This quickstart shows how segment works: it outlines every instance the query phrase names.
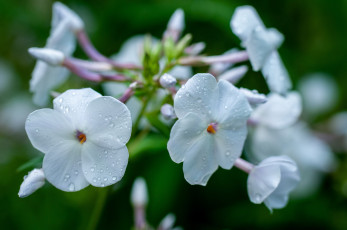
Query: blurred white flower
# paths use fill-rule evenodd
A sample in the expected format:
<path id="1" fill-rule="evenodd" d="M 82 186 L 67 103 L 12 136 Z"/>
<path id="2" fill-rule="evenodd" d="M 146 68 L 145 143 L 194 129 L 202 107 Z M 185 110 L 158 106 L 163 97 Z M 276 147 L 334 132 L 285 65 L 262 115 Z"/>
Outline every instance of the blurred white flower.
<path id="1" fill-rule="evenodd" d="M 166 73 L 162 75 L 159 80 L 160 84 L 163 88 L 170 88 L 175 87 L 175 86 L 177 82 L 177 80 L 171 75 L 167 73 Z"/>
<path id="2" fill-rule="evenodd" d="M 160 109 L 162 115 L 165 119 L 170 120 L 177 118 L 177 117 L 174 110 L 173 106 L 169 104 L 165 104 L 161 107 L 161 111 Z"/>
<path id="3" fill-rule="evenodd" d="M 170 213 L 168 214 L 163 218 L 158 227 L 158 230 L 172 230 L 174 226 L 174 224 L 176 220 L 176 218 L 174 214 Z"/>
<path id="4" fill-rule="evenodd" d="M 255 108 L 251 116 L 251 120 L 259 124 L 275 129 L 281 129 L 292 125 L 297 122 L 302 111 L 302 104 L 300 95 L 297 92 L 293 91 L 287 94 L 286 96 L 282 96 L 278 94 L 274 93 L 270 94 L 266 103 L 262 104 Z"/>
<path id="5" fill-rule="evenodd" d="M 225 169 L 229 169 L 233 166 L 234 162 L 241 154 L 247 133 L 247 120 L 250 115 L 251 109 L 246 97 L 235 87 L 227 81 L 222 80 L 217 83 L 216 79 L 210 74 L 196 74 L 183 86 L 178 91 L 174 99 L 174 106 L 175 112 L 179 120 L 175 123 L 171 131 L 168 145 L 168 149 L 171 158 L 174 162 L 179 163 L 184 161 L 183 168 L 185 179 L 191 184 L 196 184 L 205 185 L 210 177 L 217 169 L 218 165 Z"/>
<path id="6" fill-rule="evenodd" d="M 53 12 L 50 35 L 45 46 L 47 48 L 60 51 L 67 57 L 71 56 L 75 49 L 76 45 L 76 40 L 75 35 L 76 31 L 83 28 L 83 22 L 75 13 L 63 4 L 59 2 L 55 2 L 53 5 Z M 66 68 L 59 66 L 52 66 L 38 60 L 32 74 L 32 78 L 30 81 L 30 91 L 34 93 L 33 99 L 34 103 L 40 106 L 44 106 L 48 103 L 50 91 L 65 82 L 68 76 L 69 72 Z"/>
<path id="7" fill-rule="evenodd" d="M 252 6 L 242 6 L 236 8 L 235 12 L 230 22 L 233 33 L 237 35 L 242 41 L 241 45 L 246 48 L 254 71 L 258 71 L 261 70 L 271 91 L 282 94 L 285 94 L 291 87 L 291 82 L 287 72 L 277 51 L 277 49 L 282 43 L 284 39 L 283 35 L 274 28 L 267 29 L 264 25 L 256 11 Z"/>
<path id="8" fill-rule="evenodd" d="M 166 38 L 170 37 L 175 41 L 177 41 L 185 27 L 184 16 L 184 11 L 181 9 L 177 9 L 172 15 L 169 20 L 166 31 L 164 33 L 164 37 Z"/>
<path id="9" fill-rule="evenodd" d="M 315 73 L 305 76 L 300 79 L 298 87 L 303 99 L 304 109 L 304 113 L 313 118 L 318 115 L 328 112 L 336 106 L 338 99 L 338 89 L 337 85 L 332 76 L 322 73 Z"/>
<path id="10" fill-rule="evenodd" d="M 296 195 L 301 196 L 307 195 L 316 190 L 320 183 L 322 175 L 333 170 L 336 165 L 336 161 L 334 155 L 328 146 L 318 138 L 314 136 L 305 124 L 300 122 L 284 129 L 274 129 L 264 126 L 257 126 L 250 137 L 249 156 L 254 162 L 258 162 L 271 156 L 286 155 L 293 159 L 297 164 L 301 173 L 301 181 L 295 191 Z"/>
<path id="11" fill-rule="evenodd" d="M 270 210 L 275 209 L 283 208 L 287 204 L 288 200 L 289 193 L 296 187 L 300 180 L 300 175 L 297 166 L 293 160 L 286 156 L 277 156 L 273 157 L 269 157 L 262 161 L 256 166 L 252 169 L 248 177 L 247 184 L 248 193 L 250 200 L 254 203 L 259 204 L 263 202 Z"/>
<path id="12" fill-rule="evenodd" d="M 142 207 L 147 205 L 148 201 L 148 197 L 147 186 L 145 181 L 143 178 L 139 177 L 134 181 L 131 193 L 131 201 L 132 205 Z"/>
<path id="13" fill-rule="evenodd" d="M 22 183 L 20 187 L 20 190 L 18 194 L 19 197 L 22 198 L 26 197 L 30 195 L 40 188 L 45 184 L 45 177 L 44 173 L 42 169 L 35 169 L 31 171 L 30 171 L 27 176 L 24 177 L 24 181 Z"/>
<path id="14" fill-rule="evenodd" d="M 53 109 L 44 109 L 36 110 L 28 116 L 25 126 L 26 131 L 31 142 L 34 147 L 45 154 L 43 162 L 43 170 L 48 181 L 58 188 L 64 191 L 77 191 L 82 189 L 91 184 L 97 187 L 104 187 L 115 183 L 123 177 L 128 160 L 129 154 L 125 145 L 129 140 L 131 132 L 131 122 L 130 113 L 126 106 L 115 98 L 103 96 L 93 90 L 89 89 L 72 90 L 68 90 L 53 100 Z"/>

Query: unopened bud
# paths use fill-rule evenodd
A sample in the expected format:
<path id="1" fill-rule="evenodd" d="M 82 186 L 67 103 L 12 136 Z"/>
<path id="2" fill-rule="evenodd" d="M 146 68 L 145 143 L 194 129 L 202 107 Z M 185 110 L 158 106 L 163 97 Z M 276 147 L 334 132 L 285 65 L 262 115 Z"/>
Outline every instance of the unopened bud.
<path id="1" fill-rule="evenodd" d="M 176 114 L 175 114 L 173 106 L 169 104 L 164 104 L 161 108 L 161 113 L 164 118 L 168 120 L 174 119 L 177 118 Z"/>
<path id="2" fill-rule="evenodd" d="M 166 73 L 162 75 L 159 80 L 161 86 L 165 88 L 170 88 L 175 86 L 177 82 L 177 80 L 171 75 Z"/>
<path id="3" fill-rule="evenodd" d="M 147 187 L 144 179 L 140 177 L 141 178 L 137 178 L 134 182 L 131 193 L 131 203 L 135 206 L 143 206 L 147 205 L 148 201 Z"/>
<path id="4" fill-rule="evenodd" d="M 195 56 L 199 54 L 205 49 L 206 45 L 204 42 L 197 42 L 199 43 L 195 43 L 191 45 L 185 49 L 185 53 L 189 55 Z"/>
<path id="5" fill-rule="evenodd" d="M 163 230 L 171 230 L 173 228 L 176 218 L 174 214 L 170 213 L 167 215 L 166 215 L 160 223 L 158 229 Z"/>
<path id="6" fill-rule="evenodd" d="M 65 5 L 59 2 L 55 2 L 53 5 L 53 24 L 58 22 L 64 20 L 68 21 L 69 25 L 70 25 L 72 30 L 75 31 L 79 31 L 83 29 L 84 29 L 84 24 L 81 18 L 73 11 Z"/>
<path id="7" fill-rule="evenodd" d="M 258 93 L 258 91 L 256 90 L 251 90 L 244 88 L 240 88 L 240 90 L 246 97 L 249 103 L 253 105 L 259 104 L 263 104 L 263 103 L 267 102 L 267 97 L 263 94 Z"/>
<path id="8" fill-rule="evenodd" d="M 173 14 L 170 19 L 168 23 L 167 29 L 170 30 L 178 31 L 182 31 L 183 30 L 185 26 L 184 17 L 184 11 L 181 9 L 177 9 Z"/>
<path id="9" fill-rule="evenodd" d="M 18 194 L 21 199 L 30 195 L 40 188 L 45 184 L 45 177 L 44 173 L 42 169 L 35 169 L 31 171 L 30 171 L 27 176 L 24 177 L 24 180 L 20 187 L 20 190 Z"/>
<path id="10" fill-rule="evenodd" d="M 62 64 L 65 58 L 64 54 L 60 51 L 52 49 L 46 48 L 29 48 L 28 52 L 34 57 L 51 65 L 55 65 L 54 66 Z"/>

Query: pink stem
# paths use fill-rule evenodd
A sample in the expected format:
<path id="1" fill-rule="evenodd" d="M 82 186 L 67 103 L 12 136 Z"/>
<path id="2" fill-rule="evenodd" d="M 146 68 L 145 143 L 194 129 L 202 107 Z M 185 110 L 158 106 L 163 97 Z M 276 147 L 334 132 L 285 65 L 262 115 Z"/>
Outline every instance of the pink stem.
<path id="1" fill-rule="evenodd" d="M 126 103 L 131 97 L 134 93 L 134 92 L 133 88 L 129 87 L 125 92 L 119 99 L 119 101 L 124 102 L 122 103 Z"/>
<path id="2" fill-rule="evenodd" d="M 234 166 L 245 172 L 249 174 L 253 168 L 255 166 L 249 162 L 244 160 L 240 158 L 238 158 L 237 160 L 236 158 L 236 162 L 235 160 Z"/>

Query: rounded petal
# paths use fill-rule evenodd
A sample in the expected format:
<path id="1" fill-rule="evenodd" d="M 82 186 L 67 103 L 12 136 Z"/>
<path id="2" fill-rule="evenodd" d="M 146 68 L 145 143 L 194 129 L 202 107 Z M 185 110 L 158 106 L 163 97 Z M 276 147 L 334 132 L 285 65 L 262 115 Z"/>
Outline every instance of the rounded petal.
<path id="1" fill-rule="evenodd" d="M 275 193 L 276 194 L 271 194 L 268 198 L 264 200 L 264 204 L 268 207 L 271 212 L 272 210 L 273 209 L 280 209 L 284 207 L 285 207 L 288 202 L 288 200 L 289 196 L 285 194 Z"/>
<path id="2" fill-rule="evenodd" d="M 174 162 L 179 163 L 184 161 L 185 157 L 189 151 L 190 148 L 198 142 L 201 137 L 202 133 L 207 129 L 208 123 L 203 121 L 201 117 L 194 113 L 189 113 L 183 118 L 178 120 L 174 125 L 171 130 L 170 137 L 167 147 L 171 158 Z"/>
<path id="3" fill-rule="evenodd" d="M 56 187 L 61 190 L 70 192 L 74 191 L 78 191 L 84 188 L 89 185 L 83 174 L 82 170 L 81 161 L 81 150 L 82 146 L 78 141 L 73 140 L 69 141 L 65 141 L 57 145 L 48 152 L 46 154 L 43 161 L 43 169 L 46 177 L 48 181 Z"/>
<path id="4" fill-rule="evenodd" d="M 213 136 L 206 132 L 189 148 L 185 154 L 185 157 L 183 165 L 184 176 L 188 183 L 193 184 L 191 185 L 197 184 L 205 186 L 212 174 L 216 171 L 218 167 L 218 163 L 214 153 L 215 149 L 215 144 Z"/>
<path id="5" fill-rule="evenodd" d="M 128 162 L 129 154 L 126 146 L 118 149 L 112 149 L 104 148 L 89 142 L 86 142 L 82 150 L 82 164 L 84 175 L 88 182 L 94 186 L 99 187 L 104 187 L 115 183 L 122 179 Z"/>
<path id="6" fill-rule="evenodd" d="M 67 140 L 72 140 L 74 137 L 74 130 L 71 124 L 67 118 L 62 114 L 58 112 L 51 109 L 41 109 L 35 111 L 30 114 L 27 119 L 25 125 L 25 129 L 30 140 L 33 146 L 41 152 L 46 153 L 59 144 Z"/>
<path id="7" fill-rule="evenodd" d="M 230 169 L 234 164 L 235 160 L 241 156 L 244 144 L 247 134 L 247 126 L 245 125 L 234 129 L 235 130 L 228 130 L 220 129 L 216 132 L 215 137 L 215 144 L 216 142 L 215 148 L 216 148 L 215 152 L 217 161 L 220 166 L 225 169 Z"/>
<path id="8" fill-rule="evenodd" d="M 254 167 L 254 168 L 250 173 L 248 177 L 247 184 L 248 194 L 251 201 L 256 204 L 260 204 L 276 189 L 280 182 L 281 178 L 281 173 L 279 165 L 270 165 L 264 166 L 260 165 Z"/>
<path id="9" fill-rule="evenodd" d="M 247 99 L 242 92 L 230 83 L 224 80 L 220 80 L 218 83 L 219 93 L 219 105 L 218 112 L 216 120 L 221 128 L 226 129 L 237 129 L 241 127 L 246 127 L 246 123 L 249 116 L 252 110 L 249 104 Z"/>
<path id="10" fill-rule="evenodd" d="M 96 99 L 89 103 L 88 107 L 85 112 L 85 122 L 83 131 L 84 131 L 86 135 L 88 140 L 101 147 L 104 147 L 112 149 L 116 149 L 124 146 L 129 140 L 131 133 L 132 123 L 129 109 L 120 101 L 112 97 L 107 96 L 103 96 Z"/>
<path id="11" fill-rule="evenodd" d="M 256 121 L 271 128 L 280 129 L 293 125 L 298 119 L 301 114 L 302 110 L 302 103 L 300 95 L 296 92 L 289 92 L 286 96 L 282 96 L 277 94 L 271 94 L 268 98 L 267 102 L 257 107 L 252 114 L 251 119 Z"/>
<path id="12" fill-rule="evenodd" d="M 174 104 L 175 112 L 178 118 L 184 117 L 187 113 L 192 112 L 200 114 L 204 116 L 209 117 L 213 110 L 215 111 L 216 102 L 218 98 L 218 90 L 216 90 L 217 84 L 216 79 L 210 74 L 197 74 L 187 81 L 187 83 L 180 88 L 177 93 L 174 100 Z"/>
<path id="13" fill-rule="evenodd" d="M 269 88 L 272 92 L 275 92 L 281 94 L 285 94 L 292 86 L 292 84 L 287 71 L 277 51 L 273 51 L 272 53 L 266 61 L 262 69 L 262 73 L 266 81 Z"/>
<path id="14" fill-rule="evenodd" d="M 259 27 L 265 28 L 264 24 L 263 23 L 255 9 L 251 6 L 240 6 L 242 7 L 237 7 L 232 17 L 230 24 L 232 30 L 234 34 L 235 34 L 243 41 L 245 41 L 249 36 L 254 28 Z"/>
<path id="15" fill-rule="evenodd" d="M 102 96 L 91 88 L 85 88 L 83 89 L 74 89 L 68 90 L 63 93 L 54 99 L 53 103 L 54 109 L 62 113 L 69 118 L 76 127 L 76 129 L 81 129 L 83 125 L 84 117 L 85 112 L 88 105 L 91 101 Z"/>

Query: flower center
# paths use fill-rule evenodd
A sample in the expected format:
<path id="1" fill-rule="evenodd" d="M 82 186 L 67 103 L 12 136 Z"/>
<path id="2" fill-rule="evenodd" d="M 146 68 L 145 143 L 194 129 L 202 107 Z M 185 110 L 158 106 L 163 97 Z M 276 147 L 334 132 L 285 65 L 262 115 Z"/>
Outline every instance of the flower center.
<path id="1" fill-rule="evenodd" d="M 210 123 L 207 128 L 208 129 L 206 129 L 208 133 L 213 134 L 215 134 L 217 130 L 217 125 L 219 124 L 212 122 L 214 123 Z"/>
<path id="2" fill-rule="evenodd" d="M 82 132 L 77 130 L 76 135 L 76 137 L 80 143 L 81 144 L 83 144 L 86 140 L 86 135 Z"/>

